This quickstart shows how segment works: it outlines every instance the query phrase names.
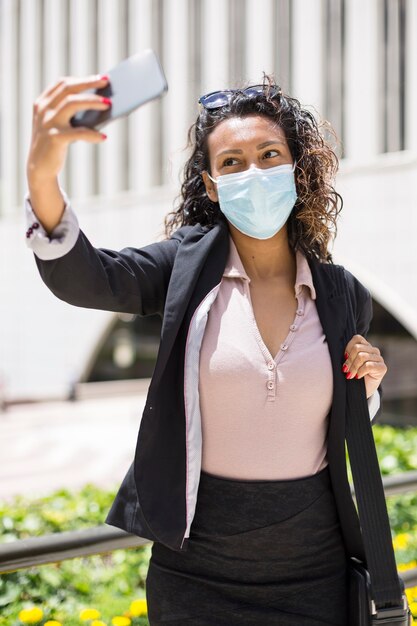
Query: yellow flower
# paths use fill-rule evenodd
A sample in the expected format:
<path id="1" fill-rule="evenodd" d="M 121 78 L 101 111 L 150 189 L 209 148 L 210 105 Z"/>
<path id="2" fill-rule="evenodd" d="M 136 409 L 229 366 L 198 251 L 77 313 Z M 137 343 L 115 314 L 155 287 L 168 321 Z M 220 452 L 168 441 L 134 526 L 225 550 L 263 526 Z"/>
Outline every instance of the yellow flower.
<path id="1" fill-rule="evenodd" d="M 405 571 L 405 570 L 413 568 L 417 566 L 417 561 L 415 560 L 413 560 L 406 564 L 399 564 L 396 568 L 400 571 Z"/>
<path id="2" fill-rule="evenodd" d="M 130 626 L 131 622 L 131 621 L 128 617 L 120 616 L 116 616 L 112 618 L 112 622 L 113 626 Z"/>
<path id="3" fill-rule="evenodd" d="M 415 601 L 416 597 L 415 588 L 406 588 L 405 591 L 406 596 L 409 604 L 414 601 Z"/>
<path id="4" fill-rule="evenodd" d="M 47 620 L 49 621 L 45 622 L 44 626 L 62 626 L 62 623 L 56 620 Z"/>
<path id="5" fill-rule="evenodd" d="M 405 549 L 407 546 L 410 539 L 410 534 L 408 533 L 400 533 L 393 539 L 393 543 L 394 549 Z"/>
<path id="6" fill-rule="evenodd" d="M 91 626 L 106 626 L 105 622 L 104 622 L 100 620 L 94 620 L 91 622 Z"/>
<path id="7" fill-rule="evenodd" d="M 100 618 L 101 615 L 99 611 L 95 609 L 84 609 L 80 611 L 79 618 L 84 621 L 96 619 Z"/>
<path id="8" fill-rule="evenodd" d="M 409 606 L 411 611 L 414 617 L 417 613 L 417 602 L 411 602 Z"/>
<path id="9" fill-rule="evenodd" d="M 131 603 L 129 608 L 132 615 L 133 616 L 137 616 L 146 615 L 147 613 L 147 602 L 145 598 L 141 598 L 135 600 Z"/>
<path id="10" fill-rule="evenodd" d="M 19 612 L 18 616 L 20 620 L 24 623 L 32 624 L 40 621 L 43 616 L 43 612 L 41 608 L 37 607 L 33 607 L 29 609 L 23 609 Z"/>

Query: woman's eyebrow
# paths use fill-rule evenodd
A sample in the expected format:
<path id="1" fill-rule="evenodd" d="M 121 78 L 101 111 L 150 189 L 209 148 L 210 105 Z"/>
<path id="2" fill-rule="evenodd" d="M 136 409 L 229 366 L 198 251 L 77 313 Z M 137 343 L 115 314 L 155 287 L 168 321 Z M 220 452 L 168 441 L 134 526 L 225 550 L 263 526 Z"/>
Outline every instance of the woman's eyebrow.
<path id="1" fill-rule="evenodd" d="M 261 149 L 269 145 L 277 144 L 281 144 L 285 146 L 285 143 L 282 141 L 277 139 L 277 140 L 263 142 L 256 147 L 257 149 Z M 242 154 L 243 151 L 240 149 L 227 149 L 217 154 L 217 158 L 224 154 Z"/>
<path id="2" fill-rule="evenodd" d="M 268 141 L 267 141 L 258 145 L 256 149 L 260 149 L 269 145 L 276 144 L 280 144 L 284 145 L 286 144 L 282 141 L 277 139 L 278 140 Z"/>
<path id="3" fill-rule="evenodd" d="M 227 153 L 228 154 L 232 153 L 235 154 L 241 154 L 243 151 L 240 149 L 227 149 L 221 152 L 216 155 L 218 157 L 222 155 Z"/>

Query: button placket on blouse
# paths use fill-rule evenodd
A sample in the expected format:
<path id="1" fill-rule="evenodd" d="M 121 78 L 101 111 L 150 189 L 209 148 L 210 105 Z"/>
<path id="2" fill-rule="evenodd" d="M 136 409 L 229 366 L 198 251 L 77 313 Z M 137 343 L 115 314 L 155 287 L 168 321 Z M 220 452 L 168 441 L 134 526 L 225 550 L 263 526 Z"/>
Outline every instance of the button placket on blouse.
<path id="1" fill-rule="evenodd" d="M 275 401 L 277 385 L 277 365 L 290 346 L 300 325 L 301 318 L 304 314 L 305 304 L 302 288 L 296 296 L 298 306 L 295 317 L 289 328 L 289 332 L 287 336 L 281 344 L 278 354 L 273 358 L 266 346 L 263 340 L 256 322 L 250 294 L 249 283 L 244 280 L 244 290 L 249 311 L 251 317 L 256 339 L 267 364 L 267 379 L 266 383 L 267 391 L 267 401 Z"/>
<path id="2" fill-rule="evenodd" d="M 295 338 L 295 333 L 298 329 L 303 315 L 304 315 L 305 303 L 302 290 L 296 296 L 298 306 L 293 323 L 289 326 L 289 333 L 282 344 L 281 343 L 279 352 L 273 360 L 275 367 L 275 378 L 277 382 L 278 377 L 277 366 Z M 268 400 L 275 400 L 277 383 L 274 380 L 274 386 L 273 395 L 269 395 L 270 386 L 269 379 L 267 384 L 268 390 Z M 269 363 L 268 368 L 269 370 Z"/>
<path id="3" fill-rule="evenodd" d="M 267 365 L 268 370 L 267 383 L 267 401 L 274 401 L 276 396 L 276 387 L 277 375 L 275 362 L 270 359 Z"/>
<path id="4" fill-rule="evenodd" d="M 289 327 L 289 332 L 287 336 L 284 341 L 280 345 L 280 349 L 274 360 L 277 365 L 281 360 L 293 341 L 295 337 L 295 333 L 298 329 L 301 322 L 302 316 L 304 315 L 305 303 L 304 296 L 302 290 L 296 295 L 298 306 L 293 323 Z"/>

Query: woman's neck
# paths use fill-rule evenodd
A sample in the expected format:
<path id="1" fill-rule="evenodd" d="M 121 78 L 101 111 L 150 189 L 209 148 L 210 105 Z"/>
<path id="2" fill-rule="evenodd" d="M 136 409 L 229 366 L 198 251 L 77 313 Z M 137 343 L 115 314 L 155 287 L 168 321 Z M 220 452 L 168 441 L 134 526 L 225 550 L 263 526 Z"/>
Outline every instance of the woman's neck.
<path id="1" fill-rule="evenodd" d="M 230 233 L 246 272 L 251 280 L 258 281 L 276 279 L 287 281 L 289 285 L 294 285 L 296 278 L 296 260 L 295 253 L 289 245 L 286 225 L 284 225 L 276 235 L 266 240 L 260 240 L 245 235 L 238 230 L 233 225 L 229 225 Z"/>

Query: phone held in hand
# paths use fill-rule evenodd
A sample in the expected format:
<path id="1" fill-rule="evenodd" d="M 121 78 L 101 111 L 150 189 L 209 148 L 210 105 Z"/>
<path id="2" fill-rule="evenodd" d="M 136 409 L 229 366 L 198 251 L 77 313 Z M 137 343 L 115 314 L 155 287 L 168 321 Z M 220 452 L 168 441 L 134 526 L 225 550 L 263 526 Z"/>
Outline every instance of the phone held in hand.
<path id="1" fill-rule="evenodd" d="M 112 121 L 127 115 L 145 103 L 162 95 L 167 91 L 168 87 L 164 73 L 157 57 L 152 49 L 147 49 L 125 59 L 108 71 L 104 72 L 109 75 L 109 81 L 105 87 L 88 89 L 80 93 L 93 93 L 111 98 L 112 104 L 107 110 L 86 109 L 78 112 L 70 118 L 70 124 L 74 127 L 84 126 L 97 130 Z"/>

